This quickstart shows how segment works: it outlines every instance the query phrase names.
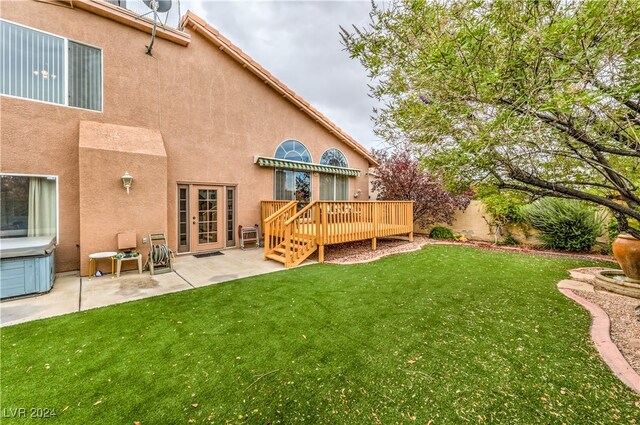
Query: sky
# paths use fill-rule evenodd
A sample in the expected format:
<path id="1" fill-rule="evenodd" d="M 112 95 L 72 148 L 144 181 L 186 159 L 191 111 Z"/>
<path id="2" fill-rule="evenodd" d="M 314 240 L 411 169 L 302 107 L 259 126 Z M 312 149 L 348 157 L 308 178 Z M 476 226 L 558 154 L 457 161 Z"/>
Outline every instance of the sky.
<path id="1" fill-rule="evenodd" d="M 383 148 L 384 142 L 373 134 L 372 109 L 378 103 L 367 95 L 369 80 L 367 73 L 358 60 L 351 59 L 340 43 L 339 26 L 350 28 L 352 24 L 362 27 L 369 22 L 370 1 L 244 1 L 182 0 L 180 6 L 183 14 L 188 8 L 205 20 L 304 99 L 362 144 L 369 148 Z"/>

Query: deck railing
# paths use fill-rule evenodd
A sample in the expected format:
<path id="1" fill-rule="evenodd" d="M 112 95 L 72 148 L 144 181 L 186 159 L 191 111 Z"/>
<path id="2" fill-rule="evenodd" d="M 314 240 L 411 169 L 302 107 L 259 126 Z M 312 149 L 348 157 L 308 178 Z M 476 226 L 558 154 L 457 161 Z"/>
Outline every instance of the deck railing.
<path id="1" fill-rule="evenodd" d="M 297 203 L 293 201 L 288 203 L 283 202 L 281 208 L 264 219 L 265 247 L 265 257 L 283 262 L 286 267 L 297 265 L 318 249 L 320 262 L 324 262 L 324 246 L 328 245 L 368 239 L 372 240 L 372 249 L 376 249 L 377 238 L 387 236 L 408 234 L 411 241 L 413 237 L 413 201 L 314 201 L 297 212 Z M 263 211 L 269 211 L 274 208 L 268 201 L 263 201 Z"/>
<path id="2" fill-rule="evenodd" d="M 278 210 L 268 216 L 263 218 L 264 243 L 265 255 L 272 253 L 275 248 L 282 244 L 285 238 L 285 222 L 296 213 L 297 203 L 296 201 L 288 201 Z M 264 200 L 263 205 L 267 202 Z M 263 208 L 263 211 L 268 210 Z"/>
<path id="3" fill-rule="evenodd" d="M 261 201 L 261 230 L 264 235 L 265 229 L 265 219 L 271 216 L 282 208 L 291 203 L 297 201 L 289 201 L 283 200 L 285 201 L 279 200 L 281 201 Z"/>
<path id="4" fill-rule="evenodd" d="M 320 223 L 318 216 L 319 211 L 318 206 L 318 201 L 313 201 L 290 218 L 284 223 L 285 229 L 285 251 L 284 255 L 285 259 L 285 267 L 297 266 L 316 250 L 318 243 L 317 237 Z"/>

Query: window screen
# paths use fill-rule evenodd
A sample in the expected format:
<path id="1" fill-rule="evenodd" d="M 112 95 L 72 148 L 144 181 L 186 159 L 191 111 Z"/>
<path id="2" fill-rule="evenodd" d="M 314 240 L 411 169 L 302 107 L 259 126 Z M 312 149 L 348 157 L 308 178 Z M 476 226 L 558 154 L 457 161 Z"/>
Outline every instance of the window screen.
<path id="1" fill-rule="evenodd" d="M 2 71 L 1 84 L 1 93 L 19 97 L 61 104 L 65 104 L 65 79 L 64 70 L 65 54 L 64 49 L 65 43 L 63 38 L 44 33 L 4 21 L 0 21 L 1 43 L 0 67 Z"/>
<path id="2" fill-rule="evenodd" d="M 69 106 L 95 110 L 101 110 L 102 103 L 101 58 L 101 52 L 99 49 L 74 42 L 69 41 L 69 56 L 68 60 L 69 72 Z"/>

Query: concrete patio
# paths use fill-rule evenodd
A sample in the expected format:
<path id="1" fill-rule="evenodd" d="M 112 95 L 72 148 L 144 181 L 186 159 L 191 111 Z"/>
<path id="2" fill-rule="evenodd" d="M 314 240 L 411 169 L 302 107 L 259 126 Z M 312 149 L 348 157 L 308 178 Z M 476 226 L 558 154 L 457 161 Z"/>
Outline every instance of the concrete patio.
<path id="1" fill-rule="evenodd" d="M 241 278 L 284 270 L 281 264 L 270 261 L 264 261 L 264 251 L 260 249 L 251 249 L 245 250 L 231 249 L 223 251 L 223 255 L 200 258 L 191 255 L 179 256 L 174 260 L 174 272 L 151 276 L 147 270 L 141 275 L 134 271 L 123 272 L 119 278 L 112 278 L 111 275 L 90 278 L 73 275 L 64 275 L 57 277 L 53 288 L 48 294 L 5 300 L 0 303 L 0 326 L 7 326 L 39 319 L 61 315 L 160 295 L 192 289 Z M 314 263 L 308 260 L 301 265 Z"/>

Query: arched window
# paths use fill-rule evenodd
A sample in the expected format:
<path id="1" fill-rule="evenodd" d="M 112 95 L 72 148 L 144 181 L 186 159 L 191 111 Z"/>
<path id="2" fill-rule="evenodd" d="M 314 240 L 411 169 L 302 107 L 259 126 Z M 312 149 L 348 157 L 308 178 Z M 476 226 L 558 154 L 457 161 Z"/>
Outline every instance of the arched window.
<path id="1" fill-rule="evenodd" d="M 346 168 L 348 167 L 348 163 L 346 158 L 342 152 L 335 148 L 330 148 L 324 152 L 320 160 L 320 164 Z"/>
<path id="2" fill-rule="evenodd" d="M 307 172 L 282 169 L 275 169 L 274 190 L 275 200 L 295 200 L 300 201 L 299 208 L 305 203 L 311 202 L 311 174 Z M 286 140 L 280 144 L 275 153 L 275 158 L 285 160 L 311 163 L 312 159 L 310 154 L 306 147 L 300 142 L 295 140 Z"/>
<path id="3" fill-rule="evenodd" d="M 276 151 L 275 158 L 280 159 L 303 162 L 312 162 L 311 156 L 309 152 L 305 146 L 300 142 L 296 140 L 286 140 L 280 144 Z"/>
<path id="4" fill-rule="evenodd" d="M 343 175 L 330 174 L 322 173 L 320 176 L 320 200 L 349 200 L 349 181 L 347 176 Z M 335 148 L 330 148 L 324 152 L 320 160 L 320 164 L 338 167 L 347 168 L 348 164 L 346 157 L 341 151 Z"/>

